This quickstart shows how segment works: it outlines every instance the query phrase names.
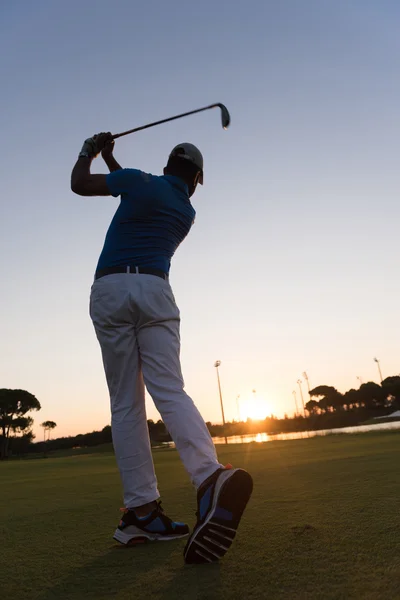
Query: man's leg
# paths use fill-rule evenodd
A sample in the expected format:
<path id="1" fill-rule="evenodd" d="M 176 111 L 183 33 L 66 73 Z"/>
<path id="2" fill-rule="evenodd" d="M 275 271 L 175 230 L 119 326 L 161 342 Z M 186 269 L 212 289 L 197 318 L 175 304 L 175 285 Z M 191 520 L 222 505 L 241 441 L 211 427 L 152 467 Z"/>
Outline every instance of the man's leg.
<path id="1" fill-rule="evenodd" d="M 184 550 L 184 558 L 187 563 L 207 563 L 216 561 L 223 557 L 230 547 L 234 539 L 244 511 L 252 492 L 253 484 L 251 476 L 241 468 L 224 467 L 218 463 L 214 445 L 203 419 L 191 400 L 184 391 L 180 363 L 179 312 L 169 284 L 162 280 L 158 283 L 154 277 L 147 285 L 144 284 L 137 298 L 140 302 L 143 317 L 137 332 L 143 366 L 143 371 L 145 383 L 175 443 L 183 462 L 197 489 L 197 522 Z"/>
<path id="2" fill-rule="evenodd" d="M 180 360 L 179 310 L 176 306 L 172 293 L 168 284 L 159 296 L 157 302 L 158 316 L 157 320 L 153 317 L 148 323 L 141 326 L 137 332 L 142 362 L 143 373 L 146 386 L 175 444 L 183 463 L 191 478 L 194 485 L 198 488 L 202 482 L 222 466 L 218 461 L 214 445 L 206 424 L 192 400 L 183 389 L 184 385 L 181 369 Z M 146 300 L 146 305 L 152 299 L 148 289 Z"/>
<path id="3" fill-rule="evenodd" d="M 101 348 L 105 372 L 110 395 L 112 419 L 112 435 L 115 454 L 123 485 L 124 503 L 127 508 L 135 508 L 155 501 L 159 496 L 151 451 L 145 408 L 145 393 L 137 342 L 134 326 L 130 321 L 129 307 L 124 306 L 123 291 L 119 297 L 118 286 L 114 284 L 116 276 L 112 276 L 114 280 L 113 285 L 108 285 L 104 278 L 93 285 L 90 306 L 90 313 Z M 101 286 L 95 285 L 101 281 Z"/>

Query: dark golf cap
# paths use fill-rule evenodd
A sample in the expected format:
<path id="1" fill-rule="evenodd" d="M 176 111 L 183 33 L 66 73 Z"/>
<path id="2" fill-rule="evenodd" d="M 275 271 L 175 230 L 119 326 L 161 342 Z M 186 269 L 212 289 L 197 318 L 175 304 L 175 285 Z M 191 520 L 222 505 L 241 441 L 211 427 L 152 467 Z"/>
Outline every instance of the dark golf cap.
<path id="1" fill-rule="evenodd" d="M 173 148 L 170 154 L 170 157 L 178 157 L 189 161 L 193 163 L 201 172 L 199 183 L 203 185 L 203 157 L 199 149 L 194 145 L 190 143 L 181 143 Z"/>

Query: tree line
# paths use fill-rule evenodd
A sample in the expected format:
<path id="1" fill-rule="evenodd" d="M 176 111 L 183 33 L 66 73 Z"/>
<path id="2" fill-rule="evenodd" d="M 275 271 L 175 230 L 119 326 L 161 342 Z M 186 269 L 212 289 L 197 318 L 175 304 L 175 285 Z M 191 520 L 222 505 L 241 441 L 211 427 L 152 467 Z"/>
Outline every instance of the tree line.
<path id="1" fill-rule="evenodd" d="M 383 380 L 381 385 L 374 382 L 363 383 L 358 389 L 351 389 L 343 394 L 338 391 L 335 387 L 324 385 L 318 386 L 310 391 L 310 400 L 306 403 L 305 407 L 310 415 L 321 414 L 331 412 L 350 411 L 365 408 L 369 410 L 376 411 L 384 409 L 400 409 L 400 376 L 392 376 Z"/>
<path id="2" fill-rule="evenodd" d="M 89 448 L 105 444 L 112 444 L 111 426 L 107 425 L 103 429 L 73 436 L 65 436 L 52 439 L 48 438 L 44 441 L 39 441 L 34 443 L 30 436 L 24 435 L 12 438 L 9 448 L 11 455 L 15 455 L 34 454 L 46 456 L 55 451 L 85 448 Z M 171 438 L 164 424 L 161 420 L 155 422 L 152 420 L 147 420 L 150 438 L 153 446 L 165 442 L 171 441 Z"/>
<path id="3" fill-rule="evenodd" d="M 31 453 L 47 455 L 50 451 L 94 446 L 112 442 L 111 428 L 108 424 L 100 431 L 93 431 L 88 433 L 51 439 L 51 431 L 55 429 L 57 425 L 54 421 L 48 420 L 40 424 L 44 431 L 43 440 L 33 444 L 35 437 L 32 431 L 33 419 L 28 413 L 41 410 L 40 401 L 31 393 L 20 389 L 5 389 L 0 389 L 0 458 L 5 459 L 10 455 L 21 455 Z M 148 420 L 150 438 L 153 444 L 171 441 L 171 439 L 162 420 L 156 421 Z"/>
<path id="4" fill-rule="evenodd" d="M 395 410 L 400 410 L 400 376 L 392 376 L 383 380 L 381 385 L 374 382 L 363 383 L 358 389 L 351 389 L 341 394 L 334 386 L 321 385 L 309 391 L 310 399 L 305 405 L 305 415 L 296 415 L 290 419 L 287 414 L 282 420 L 272 416 L 262 421 L 232 422 L 224 426 L 206 423 L 212 436 L 237 435 L 263 432 L 276 433 L 340 427 L 359 424 L 376 416 L 383 416 Z M 44 431 L 43 442 L 34 443 L 35 436 L 32 431 L 33 419 L 28 413 L 42 409 L 40 403 L 34 395 L 24 390 L 14 389 L 0 389 L 0 457 L 5 460 L 10 454 L 19 455 L 30 453 L 46 453 L 50 451 L 94 446 L 111 442 L 111 428 L 108 424 L 100 431 L 94 431 L 84 434 L 50 439 L 50 433 L 58 425 L 53 421 L 44 421 L 41 425 Z M 148 420 L 149 435 L 153 445 L 171 441 L 171 437 L 162 421 Z"/>

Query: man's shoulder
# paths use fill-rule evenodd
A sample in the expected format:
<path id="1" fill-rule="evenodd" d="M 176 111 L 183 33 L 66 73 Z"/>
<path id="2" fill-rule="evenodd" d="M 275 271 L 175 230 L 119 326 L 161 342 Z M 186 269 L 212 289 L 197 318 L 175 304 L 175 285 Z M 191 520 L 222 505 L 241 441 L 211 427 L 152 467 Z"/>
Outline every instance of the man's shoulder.
<path id="1" fill-rule="evenodd" d="M 162 176 L 156 175 L 137 169 L 126 169 L 136 181 L 139 181 L 146 184 L 151 184 L 156 186 L 160 185 L 164 185 L 164 179 Z"/>
<path id="2" fill-rule="evenodd" d="M 150 185 L 158 188 L 161 177 L 133 168 L 125 168 L 112 172 L 107 175 L 107 182 L 111 193 L 115 196 L 123 194 L 133 195 L 143 193 L 145 187 Z"/>
<path id="3" fill-rule="evenodd" d="M 124 168 L 120 170 L 115 173 L 121 173 L 121 175 L 124 175 L 128 177 L 137 178 L 141 179 L 145 181 L 150 181 L 156 178 L 157 179 L 158 177 L 151 174 L 135 168 Z"/>

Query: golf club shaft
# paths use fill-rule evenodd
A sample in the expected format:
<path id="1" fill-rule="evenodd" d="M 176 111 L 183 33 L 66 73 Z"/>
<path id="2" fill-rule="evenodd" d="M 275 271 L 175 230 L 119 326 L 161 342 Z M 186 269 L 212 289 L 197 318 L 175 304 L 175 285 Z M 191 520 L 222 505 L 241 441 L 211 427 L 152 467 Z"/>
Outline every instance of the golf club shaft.
<path id="1" fill-rule="evenodd" d="M 219 104 L 214 104 L 198 109 L 194 110 L 161 120 L 142 126 L 120 133 L 113 135 L 113 140 L 123 136 L 136 132 L 158 125 L 197 113 L 217 107 L 219 107 Z"/>

